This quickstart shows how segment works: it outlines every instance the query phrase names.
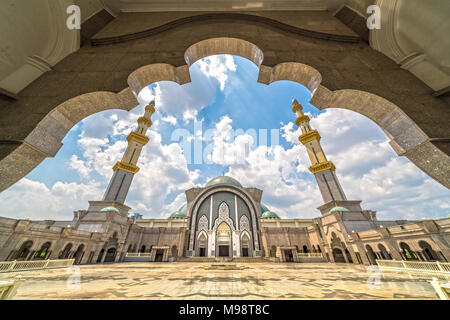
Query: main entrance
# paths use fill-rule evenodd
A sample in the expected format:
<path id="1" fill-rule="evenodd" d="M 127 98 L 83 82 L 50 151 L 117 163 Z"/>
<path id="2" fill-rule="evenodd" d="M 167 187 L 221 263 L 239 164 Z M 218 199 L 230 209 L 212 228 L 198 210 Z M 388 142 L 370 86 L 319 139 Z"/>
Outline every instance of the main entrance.
<path id="1" fill-rule="evenodd" d="M 218 256 L 221 257 L 229 257 L 231 256 L 230 252 L 231 240 L 231 230 L 227 223 L 226 222 L 222 222 L 217 229 L 217 234 Z"/>
<path id="2" fill-rule="evenodd" d="M 229 256 L 229 246 L 227 245 L 219 245 L 219 257 L 225 257 Z"/>

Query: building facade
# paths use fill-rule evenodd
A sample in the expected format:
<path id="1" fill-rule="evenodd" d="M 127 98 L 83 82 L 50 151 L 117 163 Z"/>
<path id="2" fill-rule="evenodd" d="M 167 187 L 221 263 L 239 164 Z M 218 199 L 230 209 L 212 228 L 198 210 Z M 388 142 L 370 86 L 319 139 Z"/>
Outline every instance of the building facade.
<path id="1" fill-rule="evenodd" d="M 89 202 L 89 209 L 75 211 L 73 221 L 35 221 L 0 218 L 0 260 L 75 259 L 77 264 L 88 263 L 120 262 L 127 259 L 127 253 L 146 253 L 147 260 L 164 262 L 180 259 L 266 259 L 276 262 L 298 262 L 318 260 L 337 263 L 376 264 L 377 259 L 436 261 L 450 261 L 450 218 L 436 220 L 408 221 L 379 221 L 374 211 L 361 209 L 361 201 L 347 199 L 335 173 L 336 167 L 327 158 L 320 144 L 320 134 L 310 126 L 308 116 L 303 114 L 303 107 L 293 98 L 293 112 L 297 115 L 296 123 L 302 130 L 299 140 L 305 147 L 311 162 L 310 171 L 315 177 L 324 202 L 318 209 L 322 215 L 313 219 L 282 219 L 261 202 L 263 190 L 253 187 L 245 187 L 234 178 L 223 175 L 212 179 L 202 187 L 195 187 L 185 191 L 187 202 L 167 219 L 143 219 L 138 215 L 130 216 L 130 208 L 124 204 L 134 175 L 139 171 L 137 164 L 142 147 L 149 141 L 145 134 L 152 123 L 150 118 L 155 111 L 154 101 L 145 108 L 145 114 L 138 119 L 137 129 L 128 135 L 128 146 L 121 161 L 116 163 L 113 169 L 114 173 L 102 200 Z"/>

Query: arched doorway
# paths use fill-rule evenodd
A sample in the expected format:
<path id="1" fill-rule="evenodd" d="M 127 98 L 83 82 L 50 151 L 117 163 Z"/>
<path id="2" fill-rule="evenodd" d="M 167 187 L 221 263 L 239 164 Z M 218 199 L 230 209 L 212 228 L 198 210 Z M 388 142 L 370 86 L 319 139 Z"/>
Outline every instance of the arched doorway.
<path id="1" fill-rule="evenodd" d="M 71 244 L 73 243 L 70 243 L 66 245 L 64 249 L 60 254 L 59 259 L 68 259 L 68 258 L 70 254 L 70 250 L 71 250 L 73 245 Z"/>
<path id="2" fill-rule="evenodd" d="M 116 248 L 113 247 L 107 250 L 104 262 L 114 262 L 116 255 Z"/>
<path id="3" fill-rule="evenodd" d="M 50 247 L 51 247 L 51 242 L 47 242 L 42 245 L 40 250 L 35 253 L 34 259 L 41 260 L 45 259 L 48 256 Z"/>
<path id="4" fill-rule="evenodd" d="M 79 245 L 73 257 L 75 260 L 74 264 L 78 264 L 80 263 L 84 253 L 84 244 L 80 244 L 82 245 Z"/>
<path id="5" fill-rule="evenodd" d="M 418 258 L 416 254 L 410 249 L 409 245 L 403 242 L 401 242 L 400 245 L 402 255 L 405 260 L 418 260 Z"/>
<path id="6" fill-rule="evenodd" d="M 207 239 L 204 233 L 201 233 L 198 239 L 199 249 L 199 253 L 198 253 L 200 257 L 205 257 L 206 255 L 207 243 Z"/>
<path id="7" fill-rule="evenodd" d="M 391 256 L 387 250 L 384 246 L 385 245 L 379 244 L 378 245 L 378 249 L 380 250 L 380 254 L 383 260 L 392 260 Z"/>
<path id="8" fill-rule="evenodd" d="M 218 227 L 216 232 L 217 238 L 218 256 L 221 257 L 228 257 L 232 256 L 231 253 L 231 230 L 229 226 L 226 222 L 222 222 Z"/>
<path id="9" fill-rule="evenodd" d="M 21 246 L 17 253 L 16 258 L 16 260 L 26 260 L 31 251 L 31 247 L 33 246 L 33 241 L 29 240 L 25 242 L 21 245 Z"/>
<path id="10" fill-rule="evenodd" d="M 248 238 L 247 234 L 244 234 L 241 239 L 241 253 L 242 257 L 249 257 L 249 253 L 250 241 L 249 236 Z"/>
<path id="11" fill-rule="evenodd" d="M 371 246 L 370 245 L 366 245 L 366 248 L 368 259 L 371 265 L 376 265 L 376 260 L 377 258 Z"/>
<path id="12" fill-rule="evenodd" d="M 346 263 L 346 261 L 344 257 L 344 255 L 341 249 L 339 248 L 333 248 L 332 252 L 334 259 L 335 262 L 338 263 Z"/>
<path id="13" fill-rule="evenodd" d="M 422 250 L 422 253 L 426 260 L 429 261 L 435 261 L 439 260 L 437 253 L 433 250 L 430 244 L 425 241 L 421 240 L 423 241 L 419 241 L 419 245 Z"/>

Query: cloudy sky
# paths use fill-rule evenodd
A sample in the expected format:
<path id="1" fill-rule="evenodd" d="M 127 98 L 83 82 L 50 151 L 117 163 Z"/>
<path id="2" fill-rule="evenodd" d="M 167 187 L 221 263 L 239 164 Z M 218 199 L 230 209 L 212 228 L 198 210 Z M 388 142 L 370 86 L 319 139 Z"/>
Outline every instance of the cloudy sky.
<path id="1" fill-rule="evenodd" d="M 446 217 L 450 212 L 450 191 L 428 177 L 406 158 L 398 157 L 391 148 L 384 133 L 368 119 L 351 111 L 335 109 L 320 111 L 309 104 L 310 93 L 299 84 L 283 81 L 274 83 L 269 86 L 257 83 L 258 69 L 252 62 L 238 57 L 221 55 L 209 57 L 195 63 L 190 69 L 192 82 L 182 86 L 169 82 L 157 83 L 143 90 L 139 96 L 140 104 L 130 112 L 118 110 L 102 112 L 91 116 L 75 126 L 64 139 L 64 145 L 55 158 L 49 158 L 24 178 L 0 195 L 0 217 L 63 220 L 72 218 L 74 210 L 87 209 L 89 200 L 101 200 L 112 173 L 112 165 L 121 158 L 127 145 L 126 137 L 136 126 L 136 119 L 143 114 L 145 104 L 155 97 L 157 111 L 152 117 L 153 125 L 147 133 L 150 141 L 144 148 L 138 164 L 141 169 L 135 177 L 126 202 L 136 212 L 143 214 L 145 218 L 167 217 L 185 202 L 184 190 L 194 186 L 200 186 L 223 172 L 237 179 L 245 186 L 257 187 L 263 190 L 263 203 L 282 217 L 308 218 L 319 216 L 317 208 L 323 202 L 313 176 L 308 169 L 310 164 L 304 148 L 298 141 L 299 129 L 294 125 L 295 117 L 291 110 L 291 97 L 295 96 L 304 106 L 304 112 L 310 115 L 312 127 L 317 128 L 322 137 L 321 143 L 329 159 L 335 163 L 338 177 L 349 200 L 363 200 L 363 208 L 378 211 L 378 219 L 414 219 Z"/>

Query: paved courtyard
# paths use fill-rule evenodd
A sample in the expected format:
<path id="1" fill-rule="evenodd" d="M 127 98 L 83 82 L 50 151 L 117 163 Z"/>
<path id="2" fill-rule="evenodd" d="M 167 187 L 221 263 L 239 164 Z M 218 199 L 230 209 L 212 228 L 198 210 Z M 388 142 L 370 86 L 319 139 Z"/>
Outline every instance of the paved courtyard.
<path id="1" fill-rule="evenodd" d="M 79 285 L 77 285 L 77 268 L 73 269 L 66 268 L 9 273 L 0 273 L 0 282 L 20 274 L 25 279 L 14 299 L 438 299 L 431 285 L 426 280 L 412 279 L 408 275 L 400 273 L 378 274 L 364 266 L 320 263 L 293 263 L 289 264 L 273 263 L 242 263 L 249 269 L 226 271 L 201 269 L 206 263 L 181 262 L 167 263 L 134 262 L 125 263 L 79 266 Z"/>

